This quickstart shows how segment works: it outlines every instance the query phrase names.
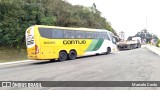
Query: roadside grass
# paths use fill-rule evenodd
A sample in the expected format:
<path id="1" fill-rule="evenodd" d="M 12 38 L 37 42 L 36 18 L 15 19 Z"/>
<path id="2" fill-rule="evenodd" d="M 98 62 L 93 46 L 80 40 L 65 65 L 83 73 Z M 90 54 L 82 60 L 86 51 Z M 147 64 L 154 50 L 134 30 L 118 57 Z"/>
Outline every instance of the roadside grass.
<path id="1" fill-rule="evenodd" d="M 27 58 L 27 54 L 26 49 L 18 49 L 12 48 L 0 47 L 0 63 L 7 62 L 15 61 L 26 60 Z"/>

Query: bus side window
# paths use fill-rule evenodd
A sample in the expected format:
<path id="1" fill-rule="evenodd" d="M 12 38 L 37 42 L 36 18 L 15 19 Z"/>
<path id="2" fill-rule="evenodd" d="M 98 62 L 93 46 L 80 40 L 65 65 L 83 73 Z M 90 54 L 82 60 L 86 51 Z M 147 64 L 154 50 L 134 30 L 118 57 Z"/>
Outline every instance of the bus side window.
<path id="1" fill-rule="evenodd" d="M 64 38 L 75 38 L 75 31 L 73 30 L 74 31 L 68 30 L 64 30 Z"/>
<path id="2" fill-rule="evenodd" d="M 107 32 L 101 32 L 101 35 L 103 38 L 104 39 L 110 40 L 108 35 Z"/>
<path id="3" fill-rule="evenodd" d="M 63 38 L 63 30 L 60 30 L 52 29 L 52 38 Z"/>
<path id="4" fill-rule="evenodd" d="M 83 31 L 76 31 L 76 38 L 85 38 L 85 32 Z"/>
<path id="5" fill-rule="evenodd" d="M 52 38 L 52 33 L 51 28 L 38 28 L 40 33 L 41 37 L 48 38 Z"/>
<path id="6" fill-rule="evenodd" d="M 101 34 L 101 32 L 96 32 L 95 34 L 95 38 L 98 39 L 102 37 Z"/>
<path id="7" fill-rule="evenodd" d="M 94 32 L 91 32 L 87 31 L 86 34 L 86 39 L 93 39 L 94 37 Z"/>

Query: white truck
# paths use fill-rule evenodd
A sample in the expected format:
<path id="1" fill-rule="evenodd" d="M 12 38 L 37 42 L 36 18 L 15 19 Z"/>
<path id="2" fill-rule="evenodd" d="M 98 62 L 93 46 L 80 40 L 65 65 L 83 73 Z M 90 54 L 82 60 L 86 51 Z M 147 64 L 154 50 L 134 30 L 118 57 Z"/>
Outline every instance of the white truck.
<path id="1" fill-rule="evenodd" d="M 117 46 L 119 50 L 129 50 L 137 48 L 140 48 L 141 46 L 141 38 L 139 37 L 133 37 L 130 39 L 117 42 Z"/>

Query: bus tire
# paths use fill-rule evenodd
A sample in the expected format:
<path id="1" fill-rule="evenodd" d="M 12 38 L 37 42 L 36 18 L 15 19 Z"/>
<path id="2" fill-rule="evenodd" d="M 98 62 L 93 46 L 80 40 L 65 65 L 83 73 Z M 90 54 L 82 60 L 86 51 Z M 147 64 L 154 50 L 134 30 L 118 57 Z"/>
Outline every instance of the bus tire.
<path id="1" fill-rule="evenodd" d="M 75 50 L 71 50 L 68 55 L 68 59 L 72 60 L 76 59 L 77 55 L 76 51 Z"/>
<path id="2" fill-rule="evenodd" d="M 60 51 L 58 60 L 60 61 L 64 61 L 67 60 L 67 53 L 64 51 Z"/>
<path id="3" fill-rule="evenodd" d="M 109 54 L 111 52 L 111 48 L 109 47 L 108 46 L 106 54 Z"/>

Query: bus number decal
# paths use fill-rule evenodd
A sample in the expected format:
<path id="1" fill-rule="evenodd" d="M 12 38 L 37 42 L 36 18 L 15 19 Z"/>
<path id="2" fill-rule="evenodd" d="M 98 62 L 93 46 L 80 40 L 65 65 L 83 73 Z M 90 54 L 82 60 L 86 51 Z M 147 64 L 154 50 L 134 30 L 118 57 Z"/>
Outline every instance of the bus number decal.
<path id="1" fill-rule="evenodd" d="M 55 41 L 51 41 L 53 42 L 44 42 L 44 44 L 55 44 Z"/>
<path id="2" fill-rule="evenodd" d="M 79 41 L 81 40 L 64 40 L 63 43 L 64 45 L 71 44 L 86 44 L 86 41 L 84 40 Z"/>

